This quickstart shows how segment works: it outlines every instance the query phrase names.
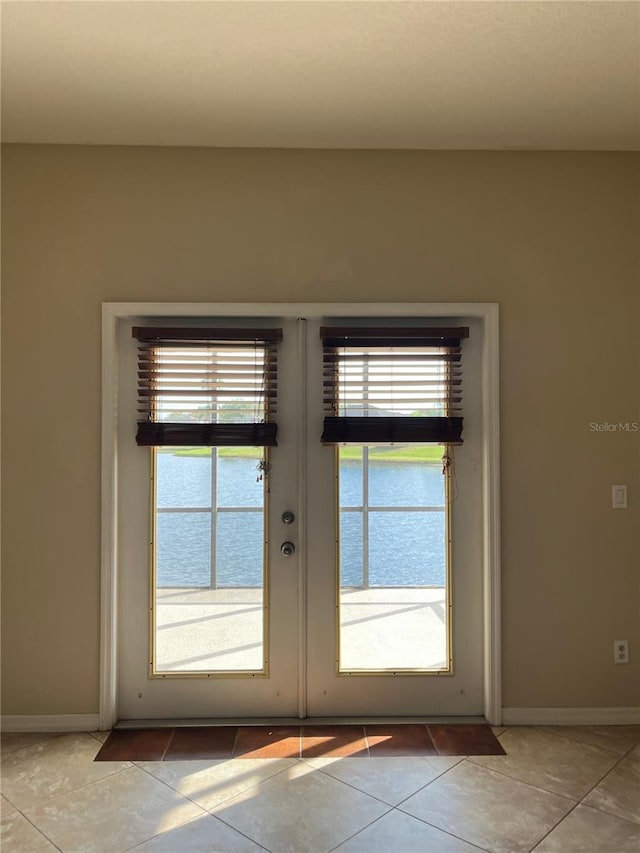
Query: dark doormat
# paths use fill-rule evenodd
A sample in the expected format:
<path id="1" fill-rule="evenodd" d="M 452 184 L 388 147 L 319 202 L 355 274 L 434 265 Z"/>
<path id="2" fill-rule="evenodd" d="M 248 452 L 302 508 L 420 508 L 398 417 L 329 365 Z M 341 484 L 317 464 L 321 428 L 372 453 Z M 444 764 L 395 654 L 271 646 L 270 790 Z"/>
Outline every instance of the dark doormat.
<path id="1" fill-rule="evenodd" d="M 132 729 L 113 730 L 95 758 L 96 761 L 174 761 L 241 758 L 380 757 L 504 755 L 505 751 L 489 726 L 481 724 L 377 724 L 371 725 L 281 726 L 220 726 Z"/>

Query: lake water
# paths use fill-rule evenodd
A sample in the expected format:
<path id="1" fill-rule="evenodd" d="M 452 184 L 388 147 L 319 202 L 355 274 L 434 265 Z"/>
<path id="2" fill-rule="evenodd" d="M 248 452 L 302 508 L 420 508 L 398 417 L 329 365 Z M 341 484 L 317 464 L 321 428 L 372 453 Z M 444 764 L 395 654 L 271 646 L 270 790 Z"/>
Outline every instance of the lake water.
<path id="1" fill-rule="evenodd" d="M 369 584 L 373 586 L 443 585 L 445 577 L 445 525 L 443 477 L 439 463 L 410 463 L 369 460 L 369 507 L 393 508 L 386 511 L 371 509 L 368 514 L 368 538 Z M 221 586 L 260 586 L 262 581 L 263 515 L 261 511 L 263 484 L 257 481 L 256 459 L 219 456 L 217 468 L 217 532 L 215 544 L 217 584 Z M 195 512 L 157 512 L 157 580 L 159 586 L 209 586 L 211 577 L 212 513 Z M 164 452 L 157 455 L 157 508 L 207 508 L 212 506 L 211 457 L 186 457 Z M 362 505 L 362 464 L 358 461 L 343 461 L 340 466 L 341 582 L 343 586 L 360 586 L 363 582 L 363 512 L 348 508 Z M 408 506 L 433 509 L 429 511 L 404 511 Z M 234 511 L 230 508 L 251 508 L 255 510 Z"/>

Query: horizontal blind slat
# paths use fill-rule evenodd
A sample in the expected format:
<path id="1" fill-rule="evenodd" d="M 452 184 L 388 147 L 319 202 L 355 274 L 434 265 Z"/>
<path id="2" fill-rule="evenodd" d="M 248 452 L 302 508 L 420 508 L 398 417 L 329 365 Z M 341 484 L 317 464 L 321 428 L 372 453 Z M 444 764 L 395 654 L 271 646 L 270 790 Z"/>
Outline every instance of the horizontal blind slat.
<path id="1" fill-rule="evenodd" d="M 276 444 L 277 426 L 273 420 L 277 409 L 277 342 L 282 339 L 282 329 L 236 329 L 164 327 L 135 327 L 132 335 L 138 338 L 138 427 L 136 440 L 139 445 L 214 445 L 263 446 Z"/>
<path id="2" fill-rule="evenodd" d="M 394 328 L 322 327 L 321 332 L 323 343 L 322 383 L 325 415 L 322 442 L 328 444 L 353 443 L 438 443 L 457 444 L 462 443 L 462 339 L 468 336 L 468 327 L 442 328 L 430 327 Z"/>
<path id="3" fill-rule="evenodd" d="M 143 422 L 138 424 L 136 440 L 140 446 L 277 446 L 277 427 L 276 423 L 252 424 L 231 424 L 165 423 Z"/>
<path id="4" fill-rule="evenodd" d="M 324 340 L 335 338 L 345 339 L 349 341 L 356 341 L 362 338 L 374 338 L 384 344 L 385 339 L 396 338 L 406 342 L 423 338 L 429 339 L 450 338 L 459 340 L 468 337 L 469 333 L 468 327 L 441 327 L 437 326 L 399 327 L 380 326 L 364 327 L 320 327 L 320 337 Z"/>
<path id="5" fill-rule="evenodd" d="M 245 344 L 250 341 L 273 342 L 282 341 L 282 329 L 275 328 L 265 329 L 204 327 L 133 327 L 132 336 L 138 340 L 152 342 L 159 346 L 171 345 L 178 341 L 181 345 L 192 341 L 207 344 L 218 341 L 229 342 L 239 341 Z"/>

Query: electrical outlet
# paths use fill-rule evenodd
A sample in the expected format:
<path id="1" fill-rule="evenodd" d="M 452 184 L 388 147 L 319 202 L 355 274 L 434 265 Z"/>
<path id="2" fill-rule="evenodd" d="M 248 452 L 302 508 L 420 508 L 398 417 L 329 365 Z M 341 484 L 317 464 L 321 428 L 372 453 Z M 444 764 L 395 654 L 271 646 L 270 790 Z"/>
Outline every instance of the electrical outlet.
<path id="1" fill-rule="evenodd" d="M 628 640 L 614 640 L 614 663 L 619 664 L 625 664 L 629 663 L 629 647 Z"/>

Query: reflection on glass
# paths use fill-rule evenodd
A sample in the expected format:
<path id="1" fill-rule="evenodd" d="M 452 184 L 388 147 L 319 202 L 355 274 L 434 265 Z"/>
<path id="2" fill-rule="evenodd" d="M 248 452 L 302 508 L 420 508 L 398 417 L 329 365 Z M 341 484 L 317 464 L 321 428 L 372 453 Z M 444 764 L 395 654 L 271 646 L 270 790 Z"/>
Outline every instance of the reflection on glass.
<path id="1" fill-rule="evenodd" d="M 181 507 L 209 507 L 211 503 L 211 448 L 159 448 L 156 455 L 156 506 L 160 508 Z M 195 454 L 196 449 L 200 455 Z"/>
<path id="2" fill-rule="evenodd" d="M 256 466 L 264 456 L 263 452 L 245 448 L 222 448 L 212 453 L 210 448 L 161 448 L 156 451 L 155 497 L 156 501 L 153 669 L 155 673 L 208 673 L 264 671 L 264 485 Z"/>
<path id="3" fill-rule="evenodd" d="M 445 502 L 444 483 L 441 461 L 422 460 L 416 450 L 414 457 L 408 454 L 409 448 L 374 448 L 369 451 L 369 503 L 373 506 L 403 506 L 444 507 Z M 394 453 L 399 455 L 394 463 Z M 439 447 L 436 452 L 442 453 Z"/>
<path id="4" fill-rule="evenodd" d="M 425 446 L 358 448 L 360 459 L 355 471 L 350 467 L 354 448 L 339 448 L 340 494 L 339 557 L 340 671 L 445 671 L 449 669 L 446 511 L 445 494 L 446 482 L 439 459 L 442 448 Z"/>
<path id="5" fill-rule="evenodd" d="M 342 587 L 348 586 L 359 587 L 363 585 L 363 551 L 362 512 L 342 512 L 340 514 L 340 583 Z"/>
<path id="6" fill-rule="evenodd" d="M 261 507 L 263 500 L 263 482 L 259 475 L 258 465 L 264 454 L 257 448 L 241 448 L 244 452 L 242 456 L 234 456 L 228 453 L 229 448 L 218 448 L 217 453 L 217 503 L 219 507 Z"/>
<path id="7" fill-rule="evenodd" d="M 445 587 L 445 546 L 444 511 L 431 512 L 387 512 L 371 511 L 369 515 L 369 581 L 372 586 L 430 586 Z"/>
<path id="8" fill-rule="evenodd" d="M 340 503 L 341 507 L 362 505 L 362 460 L 363 450 L 359 447 L 341 448 L 339 467 L 339 479 Z"/>
<path id="9" fill-rule="evenodd" d="M 263 512 L 250 512 L 225 512 L 219 514 L 217 528 L 216 559 L 216 574 L 218 586 L 249 587 L 262 587 L 264 537 L 263 526 Z"/>
<path id="10" fill-rule="evenodd" d="M 211 582 L 211 514 L 197 512 L 163 513 L 159 512 L 157 516 L 156 537 L 156 584 L 161 587 L 209 587 Z"/>

